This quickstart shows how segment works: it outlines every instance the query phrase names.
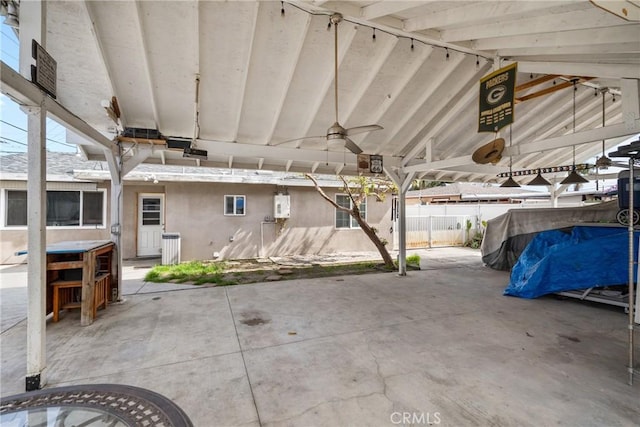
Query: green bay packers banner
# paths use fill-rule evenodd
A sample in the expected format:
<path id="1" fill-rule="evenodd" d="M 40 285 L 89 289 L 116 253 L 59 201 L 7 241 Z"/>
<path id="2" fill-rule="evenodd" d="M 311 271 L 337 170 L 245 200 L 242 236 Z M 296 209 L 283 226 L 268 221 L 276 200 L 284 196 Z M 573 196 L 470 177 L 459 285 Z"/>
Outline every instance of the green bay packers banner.
<path id="1" fill-rule="evenodd" d="M 480 81 L 479 110 L 479 123 L 478 132 L 496 132 L 503 127 L 513 123 L 515 90 L 515 84 L 517 68 L 517 63 L 513 64 L 498 70 L 484 77 Z"/>

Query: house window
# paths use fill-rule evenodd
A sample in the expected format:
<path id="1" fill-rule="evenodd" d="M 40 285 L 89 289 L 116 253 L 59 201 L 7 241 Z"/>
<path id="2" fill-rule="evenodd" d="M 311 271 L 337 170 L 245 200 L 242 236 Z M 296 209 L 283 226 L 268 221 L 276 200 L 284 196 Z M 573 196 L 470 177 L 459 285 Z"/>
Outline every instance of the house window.
<path id="1" fill-rule="evenodd" d="M 27 226 L 27 191 L 7 191 L 7 195 L 6 200 L 7 200 L 6 223 L 7 226 Z"/>
<path id="2" fill-rule="evenodd" d="M 245 215 L 245 211 L 246 203 L 245 205 L 246 197 L 243 195 L 225 195 L 225 207 L 224 214 L 231 216 L 238 216 Z"/>
<path id="3" fill-rule="evenodd" d="M 336 209 L 336 228 L 360 228 L 356 220 L 349 213 Z M 337 195 L 335 200 L 338 205 L 345 208 L 352 209 L 353 206 L 351 198 L 347 195 Z M 360 213 L 362 218 L 366 219 L 366 200 L 364 200 L 359 206 Z"/>
<path id="4" fill-rule="evenodd" d="M 105 191 L 46 191 L 46 225 L 50 227 L 64 227 L 105 226 L 105 216 L 104 201 Z M 27 226 L 27 191 L 21 190 L 6 190 L 6 199 L 5 226 Z"/>

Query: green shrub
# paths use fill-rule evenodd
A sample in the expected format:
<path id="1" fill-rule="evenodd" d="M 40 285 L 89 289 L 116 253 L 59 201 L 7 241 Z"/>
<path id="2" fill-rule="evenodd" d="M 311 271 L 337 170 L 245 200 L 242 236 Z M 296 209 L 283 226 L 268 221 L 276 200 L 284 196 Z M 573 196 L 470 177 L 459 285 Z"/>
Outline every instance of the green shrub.
<path id="1" fill-rule="evenodd" d="M 420 266 L 420 257 L 418 254 L 414 254 L 406 257 L 406 262 L 407 266 L 414 266 L 419 268 Z"/>

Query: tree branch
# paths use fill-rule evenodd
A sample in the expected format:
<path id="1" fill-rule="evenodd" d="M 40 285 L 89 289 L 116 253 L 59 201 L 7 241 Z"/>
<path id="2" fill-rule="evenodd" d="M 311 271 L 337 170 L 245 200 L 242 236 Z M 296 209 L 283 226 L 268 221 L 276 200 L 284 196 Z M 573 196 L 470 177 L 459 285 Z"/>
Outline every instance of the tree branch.
<path id="1" fill-rule="evenodd" d="M 316 189 L 323 198 L 335 207 L 335 208 L 344 212 L 351 213 L 351 210 L 347 208 L 343 207 L 339 205 L 324 192 L 319 185 L 316 179 L 310 174 L 305 174 L 305 176 L 313 182 Z"/>

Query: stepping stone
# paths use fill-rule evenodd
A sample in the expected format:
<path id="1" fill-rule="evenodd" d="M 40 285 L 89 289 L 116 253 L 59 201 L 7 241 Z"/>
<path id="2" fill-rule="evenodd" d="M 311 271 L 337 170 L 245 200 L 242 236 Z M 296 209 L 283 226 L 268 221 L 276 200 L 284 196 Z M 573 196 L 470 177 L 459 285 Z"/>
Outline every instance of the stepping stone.
<path id="1" fill-rule="evenodd" d="M 282 279 L 282 276 L 278 274 L 276 274 L 268 276 L 264 279 L 267 281 L 277 281 Z"/>
<path id="2" fill-rule="evenodd" d="M 293 271 L 288 269 L 280 269 L 276 272 L 280 275 L 289 275 L 293 273 Z"/>

